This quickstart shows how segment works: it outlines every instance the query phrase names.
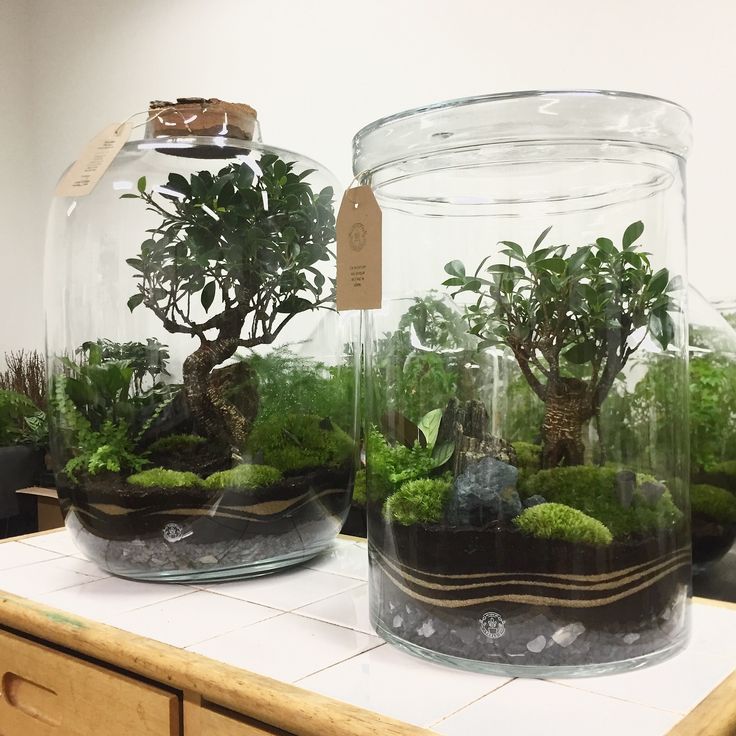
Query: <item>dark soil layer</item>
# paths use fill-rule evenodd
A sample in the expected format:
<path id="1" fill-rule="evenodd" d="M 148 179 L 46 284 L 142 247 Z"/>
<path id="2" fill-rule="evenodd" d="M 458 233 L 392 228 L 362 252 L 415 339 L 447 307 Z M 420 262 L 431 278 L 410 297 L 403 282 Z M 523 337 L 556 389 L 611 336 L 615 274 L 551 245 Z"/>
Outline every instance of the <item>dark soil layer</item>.
<path id="1" fill-rule="evenodd" d="M 717 561 L 727 553 L 736 538 L 736 524 L 723 524 L 697 514 L 693 514 L 691 524 L 693 563 L 698 566 L 703 566 Z"/>
<path id="2" fill-rule="evenodd" d="M 161 535 L 168 524 L 178 524 L 185 534 L 193 530 L 199 542 L 217 541 L 264 533 L 278 533 L 285 527 L 291 528 L 302 521 L 313 521 L 327 517 L 343 517 L 347 512 L 350 474 L 348 470 L 317 469 L 298 476 L 289 477 L 271 486 L 254 489 L 209 489 L 202 487 L 180 488 L 143 488 L 128 484 L 116 474 L 108 473 L 83 478 L 77 487 L 60 490 L 60 495 L 67 496 L 69 508 L 77 513 L 82 524 L 90 532 L 107 539 L 122 540 Z"/>
<path id="3" fill-rule="evenodd" d="M 510 665 L 545 666 L 577 666 L 626 660 L 664 650 L 684 636 L 684 600 L 689 582 L 690 564 L 688 541 L 682 532 L 664 532 L 656 538 L 627 542 L 615 542 L 606 547 L 537 539 L 522 534 L 509 524 L 494 524 L 482 529 L 456 529 L 439 526 L 387 527 L 380 518 L 369 518 L 371 551 L 371 609 L 375 623 L 394 636 L 429 650 L 459 658 Z"/>

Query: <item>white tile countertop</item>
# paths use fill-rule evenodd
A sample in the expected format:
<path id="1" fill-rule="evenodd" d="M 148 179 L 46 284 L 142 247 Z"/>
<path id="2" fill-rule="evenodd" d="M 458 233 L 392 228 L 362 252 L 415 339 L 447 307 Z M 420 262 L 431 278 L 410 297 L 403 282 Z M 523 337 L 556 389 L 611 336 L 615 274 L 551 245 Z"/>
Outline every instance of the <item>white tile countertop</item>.
<path id="1" fill-rule="evenodd" d="M 397 650 L 375 635 L 368 618 L 366 544 L 340 538 L 329 552 L 299 568 L 279 574 L 237 582 L 196 585 L 138 583 L 112 577 L 84 558 L 65 531 L 0 544 L 0 590 L 294 685 L 449 736 L 486 736 L 501 727 L 505 736 L 538 735 L 553 736 L 664 735 L 731 673 L 736 663 L 736 609 L 694 603 L 692 642 L 683 653 L 661 664 L 625 674 L 602 677 L 551 681 L 507 678 L 465 672 L 426 662 Z"/>

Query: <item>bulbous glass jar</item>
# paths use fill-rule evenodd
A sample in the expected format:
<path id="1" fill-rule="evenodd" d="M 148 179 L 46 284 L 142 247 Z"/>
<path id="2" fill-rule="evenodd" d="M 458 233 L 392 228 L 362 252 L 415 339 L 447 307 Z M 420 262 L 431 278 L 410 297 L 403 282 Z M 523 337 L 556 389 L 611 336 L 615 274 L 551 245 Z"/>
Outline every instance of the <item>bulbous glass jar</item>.
<path id="1" fill-rule="evenodd" d="M 260 574 L 305 560 L 326 548 L 340 529 L 349 508 L 356 455 L 355 346 L 350 324 L 334 311 L 334 177 L 310 158 L 261 143 L 254 111 L 247 106 L 211 100 L 181 100 L 177 103 L 153 103 L 143 139 L 129 139 L 90 195 L 55 198 L 50 215 L 46 255 L 47 347 L 51 386 L 51 441 L 59 492 L 68 527 L 80 548 L 103 568 L 125 577 L 174 581 L 228 578 Z"/>
<path id="2" fill-rule="evenodd" d="M 466 668 L 514 675 L 571 676 L 635 668 L 675 652 L 686 643 L 691 562 L 688 519 L 688 413 L 684 160 L 690 145 L 690 116 L 674 103 L 640 95 L 608 92 L 531 92 L 464 99 L 401 113 L 369 125 L 354 137 L 354 170 L 360 182 L 372 187 L 383 213 L 383 306 L 367 318 L 367 489 L 371 618 L 382 637 L 420 656 Z"/>

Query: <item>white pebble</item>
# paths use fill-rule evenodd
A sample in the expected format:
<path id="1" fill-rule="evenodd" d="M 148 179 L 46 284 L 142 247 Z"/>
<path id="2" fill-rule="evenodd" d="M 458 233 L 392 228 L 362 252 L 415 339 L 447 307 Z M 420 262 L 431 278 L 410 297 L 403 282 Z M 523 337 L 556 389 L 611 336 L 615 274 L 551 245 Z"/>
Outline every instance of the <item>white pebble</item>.
<path id="1" fill-rule="evenodd" d="M 639 638 L 640 640 L 640 634 L 636 633 L 629 633 L 631 634 L 626 634 L 623 638 L 624 643 L 628 644 L 632 644 L 638 640 Z"/>
<path id="2" fill-rule="evenodd" d="M 198 562 L 202 564 L 217 564 L 218 560 L 214 555 L 206 555 L 198 559 Z"/>
<path id="3" fill-rule="evenodd" d="M 575 622 L 557 630 L 552 636 L 555 643 L 564 648 L 571 645 L 585 630 L 583 623 Z"/>
<path id="4" fill-rule="evenodd" d="M 417 629 L 417 635 L 427 638 L 431 636 L 435 633 L 435 629 L 431 620 L 426 620 L 420 628 Z"/>
<path id="5" fill-rule="evenodd" d="M 545 648 L 547 641 L 543 635 L 540 635 L 526 644 L 526 648 L 530 651 L 534 653 L 539 653 Z"/>
<path id="6" fill-rule="evenodd" d="M 395 615 L 392 624 L 394 628 L 396 628 L 400 627 L 403 623 L 403 618 L 399 615 Z"/>

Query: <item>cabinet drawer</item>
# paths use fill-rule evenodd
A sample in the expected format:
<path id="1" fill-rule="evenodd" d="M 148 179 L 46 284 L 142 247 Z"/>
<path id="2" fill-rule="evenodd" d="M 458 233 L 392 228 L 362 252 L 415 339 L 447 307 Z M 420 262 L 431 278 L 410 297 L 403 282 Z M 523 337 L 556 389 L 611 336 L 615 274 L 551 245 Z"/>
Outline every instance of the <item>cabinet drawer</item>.
<path id="1" fill-rule="evenodd" d="M 185 736 L 294 736 L 282 730 L 217 706 L 205 705 L 185 707 Z"/>
<path id="2" fill-rule="evenodd" d="M 173 694 L 6 632 L 0 630 L 0 733 L 4 736 L 115 736 L 177 736 L 180 732 L 178 698 Z"/>

